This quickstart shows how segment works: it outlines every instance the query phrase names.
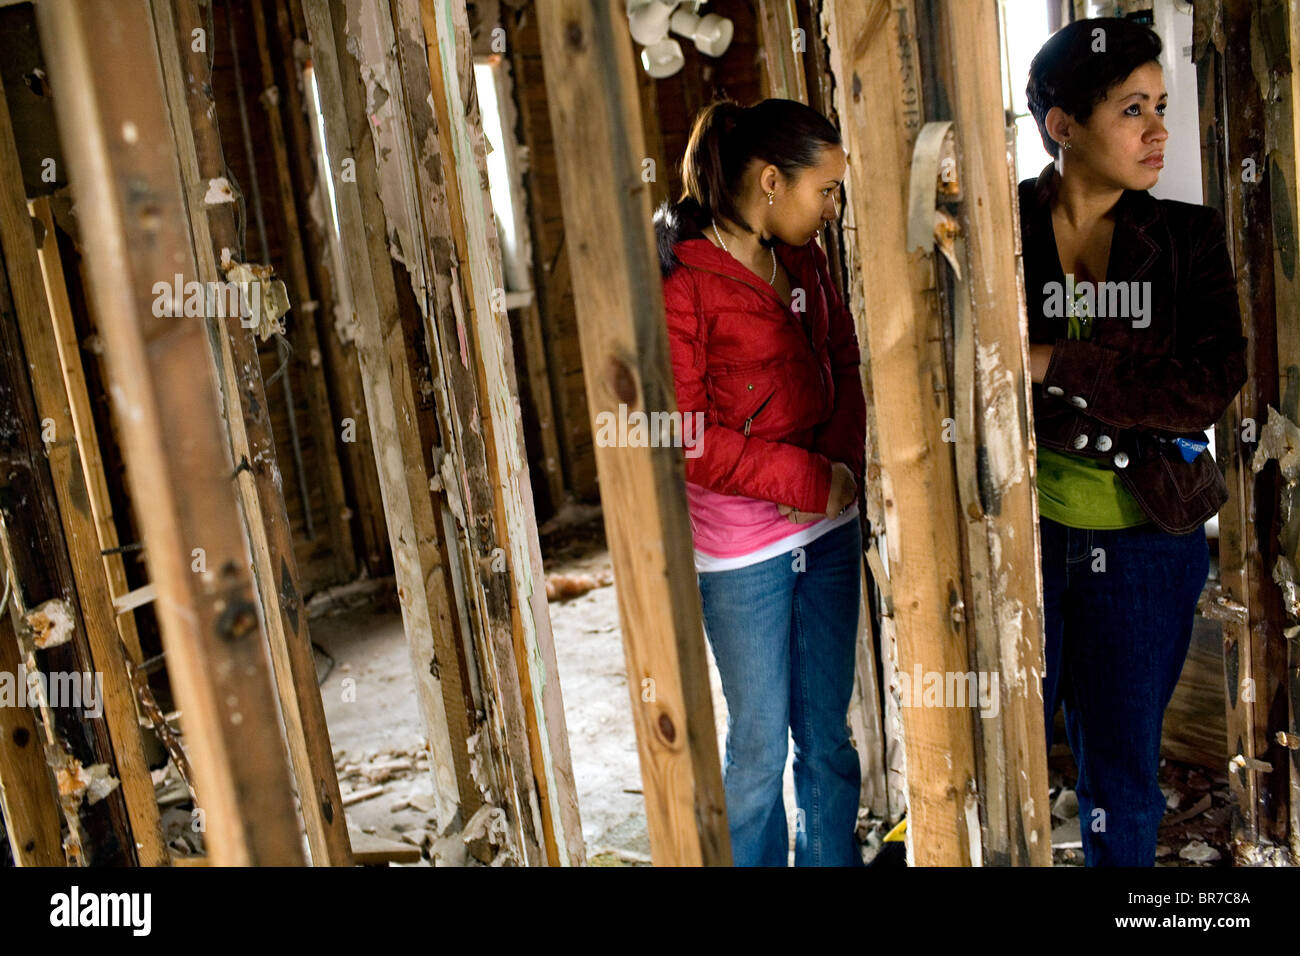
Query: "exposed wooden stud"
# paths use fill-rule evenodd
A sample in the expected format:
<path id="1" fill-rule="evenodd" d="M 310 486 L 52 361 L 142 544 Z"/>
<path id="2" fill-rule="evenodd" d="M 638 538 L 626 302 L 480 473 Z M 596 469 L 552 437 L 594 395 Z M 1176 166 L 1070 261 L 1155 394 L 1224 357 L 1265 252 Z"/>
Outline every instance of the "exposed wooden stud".
<path id="1" fill-rule="evenodd" d="M 37 7 L 40 32 L 53 87 L 59 91 L 58 121 L 63 140 L 79 144 L 68 156 L 92 290 L 100 314 L 115 317 L 100 328 L 125 437 L 128 478 L 135 501 L 147 503 L 138 514 L 159 594 L 158 609 L 170 675 L 183 712 L 205 819 L 208 854 L 217 865 L 301 864 L 302 850 L 290 796 L 289 778 L 278 723 L 232 479 L 235 470 L 222 432 L 205 323 L 155 314 L 155 284 L 197 272 L 148 8 L 102 0 L 53 0 Z"/>
<path id="2" fill-rule="evenodd" d="M 639 176 L 645 151 L 633 54 L 623 11 L 602 0 L 541 0 L 537 3 L 550 115 L 555 135 L 567 245 L 573 252 L 572 271 L 588 400 L 592 416 L 623 403 L 633 409 L 672 411 L 676 407 L 647 185 Z M 613 562 L 653 859 L 658 865 L 729 865 L 731 854 L 686 504 L 682 489 L 685 469 L 679 448 L 596 447 L 607 535 Z"/>
<path id="3" fill-rule="evenodd" d="M 218 316 L 209 318 L 213 358 L 218 371 L 233 457 L 241 463 L 237 487 L 249 534 L 256 585 L 267 635 L 289 750 L 313 862 L 317 865 L 351 866 L 352 858 L 311 645 L 310 632 L 285 504 L 254 332 L 242 320 Z M 211 91 L 209 50 L 195 50 L 190 38 L 206 22 L 193 0 L 151 4 L 200 279 L 203 283 L 224 281 L 222 266 L 238 253 L 241 244 L 233 202 L 207 203 L 211 182 L 228 177 Z"/>
<path id="4" fill-rule="evenodd" d="M 880 594 L 880 665 L 874 699 L 883 701 L 880 710 L 881 739 L 877 742 L 884 776 L 883 803 L 873 807 L 890 823 L 896 823 L 906 811 L 903 730 L 897 695 L 890 691 L 897 683 L 896 631 L 891 602 L 887 599 L 889 582 L 882 555 L 887 546 L 885 538 L 885 511 L 881 480 L 880 443 L 877 425 L 869 339 L 859 334 L 867 417 L 866 480 L 861 499 L 867 527 L 864 531 L 865 566 L 871 575 L 864 589 L 864 603 L 873 583 Z M 842 293 L 860 330 L 866 326 L 870 308 L 864 293 L 854 204 L 844 203 L 840 230 L 829 229 L 822 232 L 834 277 L 844 283 Z M 809 48 L 817 69 L 809 71 L 811 89 L 820 95 L 817 105 L 828 118 L 839 117 L 839 102 L 845 94 L 843 84 L 834 82 L 839 56 L 837 23 L 825 11 L 827 0 L 816 0 L 816 8 L 808 10 L 807 22 L 820 24 L 817 39 Z M 843 260 L 844 274 L 833 265 Z"/>
<path id="5" fill-rule="evenodd" d="M 79 347 L 49 200 L 43 197 L 28 204 L 33 218 L 42 224 L 45 238 L 38 251 L 41 269 L 53 324 L 53 329 L 86 485 L 86 493 L 97 533 L 110 593 L 116 606 L 119 597 L 129 591 L 123 557 L 116 550 L 120 545 Z M 119 613 L 117 623 L 118 633 L 131 661 L 139 665 L 143 659 L 134 615 Z"/>
<path id="6" fill-rule="evenodd" d="M 1257 70 L 1260 59 L 1266 65 L 1269 88 L 1263 94 L 1266 141 L 1269 147 L 1265 178 L 1273 210 L 1271 222 L 1280 409 L 1292 425 L 1300 420 L 1300 330 L 1295 319 L 1300 313 L 1300 271 L 1297 267 L 1297 220 L 1300 216 L 1298 203 L 1300 119 L 1294 114 L 1300 103 L 1300 10 L 1294 0 L 1264 0 L 1251 5 L 1252 66 Z M 1270 743 L 1267 759 L 1274 764 L 1276 775 L 1269 783 L 1272 794 L 1285 793 L 1285 829 L 1292 863 L 1300 863 L 1300 735 L 1300 640 L 1293 638 L 1275 645 L 1265 662 L 1269 670 L 1266 686 L 1267 700 L 1285 697 L 1285 715 L 1271 712 L 1266 730 Z M 1284 526 L 1278 533 L 1281 554 L 1289 560 L 1293 570 L 1300 559 L 1300 540 Z M 1283 588 L 1296 586 L 1295 571 L 1282 567 L 1280 557 L 1269 577 Z M 1300 625 L 1300 605 L 1284 591 L 1283 598 L 1290 628 Z M 1282 491 L 1283 499 L 1296 495 L 1294 471 L 1284 470 L 1283 478 L 1290 487 Z M 1282 521 L 1288 521 L 1286 506 L 1282 507 Z M 1235 12 L 1244 13 L 1245 7 L 1233 7 Z"/>
<path id="7" fill-rule="evenodd" d="M 577 346 L 577 336 L 556 169 L 556 158 L 545 93 L 545 70 L 542 62 L 536 9 L 530 5 L 503 15 L 507 46 L 517 82 L 521 142 L 530 155 L 526 182 L 535 255 L 533 283 L 542 323 L 566 491 L 582 502 L 597 499 L 591 427 Z M 655 82 L 639 70 L 648 158 L 656 160 L 655 182 L 650 185 L 657 199 L 667 198 L 669 168 L 660 143 Z"/>
<path id="8" fill-rule="evenodd" d="M 1255 405 L 1258 438 L 1275 429 L 1293 431 L 1300 418 L 1300 333 L 1295 320 L 1300 310 L 1300 271 L 1297 267 L 1297 139 L 1300 129 L 1294 114 L 1300 89 L 1298 46 L 1300 42 L 1300 11 L 1289 0 L 1261 0 L 1253 3 L 1223 2 L 1229 102 L 1254 106 L 1227 113 L 1229 157 L 1224 192 L 1231 208 L 1239 195 L 1241 252 L 1257 259 L 1238 263 L 1239 291 L 1243 273 L 1248 280 L 1241 314 L 1253 318 L 1251 365 L 1277 362 L 1271 371 L 1257 377 L 1255 367 L 1243 394 Z M 1256 776 L 1257 836 L 1261 843 L 1289 846 L 1292 863 L 1300 860 L 1300 752 L 1286 741 L 1296 739 L 1300 689 L 1296 640 L 1286 640 L 1283 628 L 1300 624 L 1300 605 L 1295 598 L 1295 562 L 1300 556 L 1300 542 L 1292 529 L 1296 474 L 1284 460 L 1264 473 L 1266 456 L 1284 457 L 1280 449 L 1257 447 L 1250 468 L 1267 480 L 1255 483 L 1256 507 L 1262 506 L 1263 515 L 1253 510 L 1261 566 L 1251 574 L 1268 594 L 1268 604 L 1250 608 L 1252 684 L 1238 683 L 1238 704 L 1253 704 L 1254 759 L 1241 766 L 1244 749 L 1230 748 L 1235 774 Z M 1264 502 L 1258 496 L 1266 490 L 1280 495 Z M 1267 627 L 1255 626 L 1260 617 L 1267 617 Z M 1287 420 L 1283 429 L 1275 409 Z M 1271 340 L 1276 355 L 1266 352 Z M 1269 396 L 1261 387 L 1276 388 Z"/>
<path id="9" fill-rule="evenodd" d="M 953 407 L 961 427 L 956 447 L 968 561 L 974 648 L 971 669 L 991 689 L 998 706 L 993 713 L 981 713 L 975 728 L 982 754 L 979 783 L 984 865 L 1051 865 L 1051 837 L 1041 679 L 1044 653 L 1033 435 L 1026 430 L 1032 402 L 1021 290 L 1016 192 L 1003 117 L 997 9 L 993 4 L 939 5 L 935 56 L 953 113 L 958 174 L 965 199 L 959 206 L 963 280 L 955 285 L 953 306 L 961 349 Z"/>
<path id="10" fill-rule="evenodd" d="M 912 148 L 923 118 L 912 0 L 863 4 L 855 0 L 829 0 L 827 8 L 836 28 L 832 55 L 843 94 L 839 113 L 850 161 L 849 194 L 858 228 L 853 235 L 873 315 L 857 333 L 867 345 L 878 435 L 890 576 L 901 679 L 912 681 L 914 672 L 966 673 L 966 624 L 959 608 L 963 584 L 955 472 L 941 435 L 949 404 L 931 252 L 907 252 L 908 187 Z M 977 817 L 970 812 L 976 801 L 972 718 L 969 709 L 908 706 L 902 710 L 907 771 L 909 860 L 918 865 L 967 865 L 978 860 L 981 843 Z"/>
<path id="11" fill-rule="evenodd" d="M 135 715 L 134 696 L 123 664 L 126 649 L 120 638 L 97 532 L 86 490 L 88 484 L 79 452 L 79 442 L 62 373 L 49 302 L 42 279 L 34 224 L 27 206 L 18 154 L 5 94 L 0 87 L 0 240 L 9 270 L 16 314 L 30 373 L 38 416 L 42 422 L 47 456 L 93 670 L 102 677 L 103 712 L 140 865 L 153 866 L 166 864 L 159 813 Z"/>
<path id="12" fill-rule="evenodd" d="M 276 31 L 283 53 L 273 60 L 285 106 L 287 155 L 293 164 L 291 171 L 300 218 L 300 234 L 308 251 L 306 259 L 318 306 L 317 329 L 336 417 L 335 438 L 352 501 L 347 516 L 359 533 L 353 535 L 366 571 L 372 578 L 391 574 L 391 558 L 356 349 L 350 337 L 352 322 L 346 270 L 337 255 L 325 179 L 321 172 L 324 161 L 310 92 L 305 89 L 311 51 L 298 0 L 274 0 Z"/>
<path id="13" fill-rule="evenodd" d="M 795 0 L 758 0 L 756 5 L 762 43 L 766 96 L 794 100 L 809 103 L 808 88 L 803 62 L 802 50 L 796 47 L 796 30 L 800 29 Z"/>
<path id="14" fill-rule="evenodd" d="M 1256 862 L 1262 847 L 1287 845 L 1290 752 L 1276 740 L 1273 716 L 1285 713 L 1283 678 L 1286 664 L 1285 617 L 1279 592 L 1270 575 L 1279 554 L 1279 472 L 1274 466 L 1253 473 L 1254 444 L 1262 436 L 1270 404 L 1282 407 L 1280 351 L 1291 315 L 1277 310 L 1295 292 L 1276 288 L 1288 280 L 1276 272 L 1273 189 L 1289 216 L 1295 217 L 1294 173 L 1272 169 L 1273 134 L 1285 138 L 1277 147 L 1294 151 L 1292 129 L 1270 131 L 1268 103 L 1274 92 L 1260 88 L 1261 76 L 1267 77 L 1268 61 L 1255 16 L 1257 5 L 1244 0 L 1213 0 L 1195 7 L 1202 122 L 1207 150 L 1203 153 L 1207 198 L 1224 212 L 1246 339 L 1247 383 L 1218 426 L 1216 446 L 1231 496 L 1219 516 L 1219 544 L 1229 762 L 1229 781 L 1234 802 L 1233 849 L 1239 862 Z"/>
<path id="15" fill-rule="evenodd" d="M 540 457 L 551 508 L 557 511 L 566 500 L 547 357 L 537 296 L 530 287 L 526 292 L 528 302 L 513 310 L 520 329 L 527 377 L 540 446 Z M 503 153 L 514 215 L 515 261 L 531 287 L 534 273 L 534 244 L 529 230 L 528 195 L 524 187 L 520 145 L 516 137 L 517 113 L 515 102 L 515 87 L 509 61 L 499 56 L 492 72 L 503 140 L 494 147 Z"/>
<path id="16" fill-rule="evenodd" d="M 29 706 L 0 705 L 0 809 L 3 813 L 5 831 L 16 866 L 62 866 L 67 862 L 62 848 L 57 794 L 52 782 L 41 742 L 41 731 Z M 5 607 L 0 606 L 0 675 L 11 676 L 16 681 L 25 670 L 12 620 Z"/>
<path id="17" fill-rule="evenodd" d="M 1226 747 L 1229 757 L 1241 753 L 1254 757 L 1254 734 L 1246 731 L 1252 720 L 1252 707 L 1240 698 L 1241 687 L 1251 685 L 1249 612 L 1245 603 L 1252 591 L 1250 583 L 1253 568 L 1247 557 L 1246 537 L 1249 463 L 1246 455 L 1233 452 L 1241 439 L 1246 398 L 1243 391 L 1233 401 L 1216 428 L 1216 452 L 1231 497 L 1219 514 L 1219 575 L 1223 590 L 1213 615 L 1222 625 L 1225 686 Z M 1224 101 L 1224 42 L 1221 4 L 1211 3 L 1196 6 L 1194 36 L 1201 39 L 1195 54 L 1197 63 L 1203 182 L 1206 201 L 1230 216 L 1224 196 L 1234 174 L 1228 170 L 1226 116 L 1221 112 Z M 1229 787 L 1235 809 L 1233 828 L 1239 842 L 1252 841 L 1257 830 L 1255 773 L 1229 773 Z M 1251 331 L 1242 329 L 1249 340 Z"/>
<path id="18" fill-rule="evenodd" d="M 516 407 L 518 393 L 508 324 L 496 300 L 505 297 L 500 254 L 492 221 L 481 125 L 477 111 L 471 59 L 463 43 L 469 32 L 463 0 L 437 7 L 428 0 L 419 3 L 448 196 L 451 228 L 462 269 L 459 273 L 467 316 L 473 330 L 473 365 L 477 378 L 477 403 L 483 414 L 485 465 L 492 496 L 476 508 L 478 516 L 489 516 L 497 547 L 505 547 L 510 588 L 508 601 L 511 644 L 499 640 L 493 650 L 499 678 L 512 698 L 519 692 L 548 860 L 557 865 L 580 864 L 585 857 L 548 608 L 531 488 Z M 399 11 L 409 2 L 411 14 L 399 13 L 400 22 L 412 22 L 414 0 L 396 0 Z"/>
<path id="19" fill-rule="evenodd" d="M 6 264 L 0 251 L 0 423 L 0 558 L 5 602 L 0 611 L 11 622 L 4 632 L 16 641 L 14 647 L 25 676 L 16 668 L 8 672 L 22 678 L 22 688 L 37 728 L 41 768 L 37 779 L 46 778 L 67 829 L 59 857 L 68 865 L 130 865 L 136 861 L 126 807 L 120 788 L 114 787 L 105 800 L 92 804 L 82 799 L 89 779 L 83 775 L 86 760 L 103 765 L 105 784 L 114 773 L 114 757 L 105 720 L 88 714 L 84 695 L 79 709 L 76 700 L 52 700 L 45 692 L 51 676 L 92 675 L 94 669 L 78 607 L 71 563 L 67 552 L 22 342 Z M 88 739 L 92 750 L 73 755 L 69 741 Z M 116 845 L 116 852 L 96 853 L 97 840 Z M 52 640 L 45 636 L 57 618 L 59 622 Z M 55 847 L 59 845 L 59 824 L 54 824 Z M 37 626 L 41 628 L 41 648 L 37 648 Z M 93 845 L 83 847 L 83 837 L 89 838 Z"/>
<path id="20" fill-rule="evenodd" d="M 351 581 L 357 570 L 354 545 L 349 524 L 344 520 L 345 500 L 342 474 L 337 453 L 338 429 L 330 408 L 321 357 L 317 315 L 320 303 L 312 298 L 305 256 L 305 248 L 292 181 L 286 136 L 281 111 L 281 93 L 276 81 L 268 40 L 264 4 L 257 3 L 252 14 L 264 90 L 259 99 L 265 111 L 274 161 L 278 199 L 275 209 L 282 218 L 284 238 L 282 244 L 287 261 L 292 303 L 290 340 L 296 343 L 296 363 L 306 394 L 318 450 L 316 466 L 320 473 L 312 477 L 323 489 L 327 524 L 340 580 Z"/>
<path id="21" fill-rule="evenodd" d="M 431 477 L 413 420 L 418 407 L 396 295 L 384 207 L 380 204 L 374 146 L 369 140 L 365 93 L 355 69 L 345 75 L 342 64 L 351 60 L 343 27 L 346 14 L 340 5 L 307 3 L 302 7 L 312 44 L 312 59 L 335 180 L 343 258 L 346 263 L 355 322 L 355 340 L 393 557 L 399 597 L 419 704 L 425 726 L 435 784 L 433 813 L 440 828 L 447 828 L 460 810 L 463 824 L 483 800 L 478 791 L 458 785 L 466 778 L 468 725 L 453 639 L 455 610 L 439 548 L 439 530 L 430 495 Z M 342 20 L 336 29 L 331 9 Z"/>
<path id="22" fill-rule="evenodd" d="M 882 613 L 878 636 L 872 617 L 871 587 L 877 571 L 870 561 L 863 561 L 862 632 L 856 657 L 856 681 L 848 715 L 862 766 L 862 804 L 891 824 L 904 813 L 905 798 L 900 784 L 901 774 L 890 774 L 887 768 L 889 754 L 902 754 L 901 724 L 888 713 L 881 690 L 887 682 L 888 655 L 893 646 L 892 618 Z M 823 26 L 821 0 L 795 4 L 806 47 L 800 62 L 807 80 L 809 104 L 836 123 L 834 84 Z M 853 232 L 852 209 L 844 209 L 842 222 L 829 224 L 821 235 L 833 281 L 860 328 L 868 321 L 859 272 L 849 266 L 848 256 L 856 263 L 856 246 L 844 238 Z M 870 552 L 875 537 L 879 537 L 884 527 L 875 415 L 865 341 L 858 341 L 863 355 L 862 382 L 867 408 L 866 483 L 859 496 L 862 509 L 864 552 Z M 885 653 L 878 668 L 876 650 L 878 642 Z M 845 269 L 856 279 L 846 284 Z"/>

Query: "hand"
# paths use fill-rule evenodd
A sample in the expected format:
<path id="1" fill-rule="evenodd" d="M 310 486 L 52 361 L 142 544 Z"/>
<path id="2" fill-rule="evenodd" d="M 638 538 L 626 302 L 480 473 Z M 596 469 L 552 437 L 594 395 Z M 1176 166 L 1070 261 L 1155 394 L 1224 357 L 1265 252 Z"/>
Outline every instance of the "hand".
<path id="1" fill-rule="evenodd" d="M 801 511 L 788 505 L 780 504 L 778 508 L 779 513 L 786 516 L 792 523 L 805 523 L 816 520 L 819 520 L 825 516 L 818 513 Z"/>
<path id="2" fill-rule="evenodd" d="M 832 462 L 831 486 L 825 516 L 829 518 L 834 518 L 840 514 L 851 504 L 856 500 L 857 494 L 856 480 L 850 468 L 842 462 Z"/>
<path id="3" fill-rule="evenodd" d="M 1052 357 L 1054 346 L 1049 344 L 1030 344 L 1029 349 L 1029 363 L 1032 382 L 1041 383 L 1045 376 Z"/>

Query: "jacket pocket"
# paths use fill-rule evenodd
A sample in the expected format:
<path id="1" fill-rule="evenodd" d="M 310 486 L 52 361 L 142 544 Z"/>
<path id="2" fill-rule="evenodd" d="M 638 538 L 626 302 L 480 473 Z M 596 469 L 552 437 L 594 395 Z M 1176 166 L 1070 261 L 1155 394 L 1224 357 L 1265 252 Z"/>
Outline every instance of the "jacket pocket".
<path id="1" fill-rule="evenodd" d="M 1182 461 L 1181 457 L 1173 460 L 1169 447 L 1163 442 L 1162 446 L 1157 456 L 1167 473 L 1168 480 L 1182 501 L 1190 501 L 1211 484 L 1218 473 L 1218 467 L 1206 448 L 1191 462 Z"/>
<path id="2" fill-rule="evenodd" d="M 1216 463 L 1206 449 L 1190 463 L 1179 460 L 1171 461 L 1159 448 L 1147 446 L 1146 453 L 1135 459 L 1133 465 L 1122 471 L 1124 484 L 1154 523 L 1163 531 L 1174 534 L 1183 534 L 1195 530 L 1216 513 L 1227 500 L 1227 489 Z"/>
<path id="3" fill-rule="evenodd" d="M 755 411 L 745 419 L 743 427 L 743 434 L 747 437 L 750 433 L 750 428 L 755 418 L 764 410 L 775 395 L 777 391 L 774 389 L 763 401 Z"/>

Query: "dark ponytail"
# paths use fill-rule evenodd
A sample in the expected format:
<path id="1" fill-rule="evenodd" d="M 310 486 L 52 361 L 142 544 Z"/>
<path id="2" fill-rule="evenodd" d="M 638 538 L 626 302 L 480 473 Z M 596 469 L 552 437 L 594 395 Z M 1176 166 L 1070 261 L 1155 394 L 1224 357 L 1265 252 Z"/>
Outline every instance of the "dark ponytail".
<path id="1" fill-rule="evenodd" d="M 716 219 L 725 219 L 753 233 L 753 228 L 739 213 L 736 202 L 745 170 L 753 159 L 776 166 L 785 176 L 794 177 L 800 170 L 817 165 L 823 147 L 841 145 L 841 137 L 833 125 L 817 111 L 795 100 L 768 99 L 748 108 L 727 100 L 715 101 L 700 112 L 695 119 L 682 162 L 683 193 L 678 209 L 701 229 Z"/>

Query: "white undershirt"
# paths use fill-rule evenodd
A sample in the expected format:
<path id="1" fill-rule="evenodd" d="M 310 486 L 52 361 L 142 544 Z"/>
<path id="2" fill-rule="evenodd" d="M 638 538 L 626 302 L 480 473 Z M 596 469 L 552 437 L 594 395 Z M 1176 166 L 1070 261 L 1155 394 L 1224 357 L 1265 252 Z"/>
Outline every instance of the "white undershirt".
<path id="1" fill-rule="evenodd" d="M 705 554 L 698 550 L 694 551 L 696 573 L 704 573 L 731 570 L 762 562 L 810 543 L 824 534 L 858 518 L 859 507 L 855 501 L 846 511 L 832 519 L 823 518 L 799 529 L 788 535 L 750 553 L 728 557 L 718 557 Z"/>

